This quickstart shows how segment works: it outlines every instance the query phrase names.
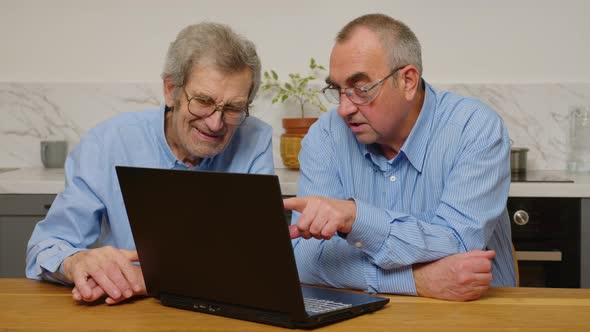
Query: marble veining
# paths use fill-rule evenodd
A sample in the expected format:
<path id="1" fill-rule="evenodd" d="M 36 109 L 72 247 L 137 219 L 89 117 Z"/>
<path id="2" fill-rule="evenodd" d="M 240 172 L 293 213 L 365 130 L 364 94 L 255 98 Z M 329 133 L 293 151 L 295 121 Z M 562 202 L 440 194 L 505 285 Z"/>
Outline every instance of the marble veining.
<path id="1" fill-rule="evenodd" d="M 97 124 L 119 113 L 157 107 L 163 103 L 162 87 L 160 82 L 108 83 L 45 82 L 41 83 L 28 83 L 0 82 L 0 167 L 39 167 L 41 163 L 39 153 L 39 141 L 49 139 L 64 139 L 68 141 L 70 151 L 88 130 Z M 590 83 L 478 84 L 433 84 L 437 89 L 448 90 L 481 99 L 497 111 L 505 122 L 515 146 L 530 148 L 528 164 L 530 169 L 566 169 L 568 155 L 569 109 L 576 105 L 590 105 Z M 283 116 L 297 116 L 297 109 L 283 110 L 284 105 L 272 105 L 269 96 L 261 93 L 252 105 L 251 114 L 260 118 L 274 127 L 273 148 L 276 167 L 282 167 L 279 150 L 279 139 L 282 132 L 281 120 Z"/>

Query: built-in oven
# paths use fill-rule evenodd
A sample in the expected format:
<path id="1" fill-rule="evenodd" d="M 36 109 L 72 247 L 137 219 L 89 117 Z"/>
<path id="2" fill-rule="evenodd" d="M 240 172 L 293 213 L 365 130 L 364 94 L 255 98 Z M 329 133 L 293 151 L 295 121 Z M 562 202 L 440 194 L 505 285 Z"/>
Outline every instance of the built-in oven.
<path id="1" fill-rule="evenodd" d="M 520 286 L 525 287 L 545 287 L 580 288 L 580 246 L 581 198 L 525 197 L 509 197 L 507 205 L 511 221 L 512 238 L 519 266 Z"/>

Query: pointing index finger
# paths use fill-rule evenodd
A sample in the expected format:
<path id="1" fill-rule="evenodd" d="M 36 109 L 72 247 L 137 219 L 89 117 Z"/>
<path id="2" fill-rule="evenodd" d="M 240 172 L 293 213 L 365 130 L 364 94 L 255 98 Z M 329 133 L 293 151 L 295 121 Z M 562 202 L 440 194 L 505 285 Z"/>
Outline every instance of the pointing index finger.
<path id="1" fill-rule="evenodd" d="M 305 208 L 307 204 L 307 200 L 306 197 L 291 197 L 293 198 L 288 198 L 283 200 L 284 208 L 287 210 L 294 210 L 298 212 L 302 212 Z"/>

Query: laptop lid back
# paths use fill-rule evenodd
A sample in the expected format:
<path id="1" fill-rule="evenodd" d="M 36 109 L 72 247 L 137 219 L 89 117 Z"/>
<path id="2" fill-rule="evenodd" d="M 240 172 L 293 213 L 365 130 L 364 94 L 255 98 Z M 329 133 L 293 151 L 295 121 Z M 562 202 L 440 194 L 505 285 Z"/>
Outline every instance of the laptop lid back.
<path id="1" fill-rule="evenodd" d="M 261 175 L 139 168 L 116 166 L 117 173 L 147 288 L 149 295 L 158 296 L 161 292 L 265 310 L 286 313 L 295 319 L 306 317 L 296 265 L 284 213 L 278 177 L 273 175 Z"/>

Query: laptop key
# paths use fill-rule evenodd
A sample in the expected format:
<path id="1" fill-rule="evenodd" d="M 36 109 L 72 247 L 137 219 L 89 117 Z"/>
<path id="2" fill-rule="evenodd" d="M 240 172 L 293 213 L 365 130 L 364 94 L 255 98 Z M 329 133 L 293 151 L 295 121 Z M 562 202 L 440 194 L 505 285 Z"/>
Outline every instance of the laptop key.
<path id="1" fill-rule="evenodd" d="M 348 304 L 327 300 L 318 299 L 314 298 L 304 298 L 305 311 L 313 313 L 323 313 L 342 309 L 352 307 L 352 304 Z"/>

